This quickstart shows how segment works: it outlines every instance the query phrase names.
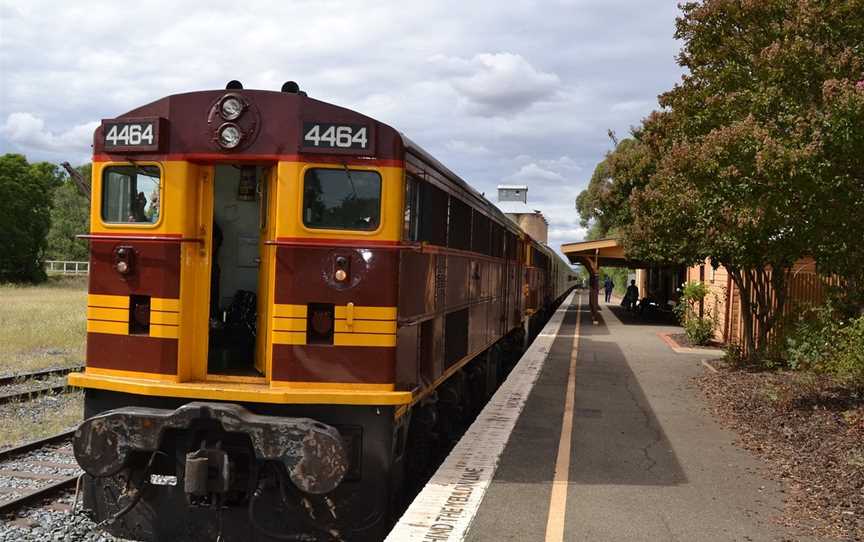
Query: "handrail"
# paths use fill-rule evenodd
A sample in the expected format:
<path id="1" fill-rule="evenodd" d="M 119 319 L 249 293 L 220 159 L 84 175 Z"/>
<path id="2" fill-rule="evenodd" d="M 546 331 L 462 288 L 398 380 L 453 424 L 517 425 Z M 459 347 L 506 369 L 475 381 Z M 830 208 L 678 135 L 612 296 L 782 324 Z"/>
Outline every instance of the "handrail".
<path id="1" fill-rule="evenodd" d="M 154 236 L 110 234 L 78 234 L 75 238 L 91 240 L 110 240 L 131 241 L 158 242 L 170 242 L 183 243 L 188 242 L 204 244 L 204 239 L 200 238 L 165 236 L 154 235 Z"/>
<path id="2" fill-rule="evenodd" d="M 420 250 L 419 244 L 395 242 L 383 242 L 378 240 L 348 239 L 327 239 L 315 238 L 301 239 L 291 238 L 289 239 L 283 238 L 272 240 L 265 240 L 263 244 L 269 246 L 289 246 L 312 247 L 366 248 L 366 249 L 385 250 L 389 249 L 394 250 L 403 249 Z"/>

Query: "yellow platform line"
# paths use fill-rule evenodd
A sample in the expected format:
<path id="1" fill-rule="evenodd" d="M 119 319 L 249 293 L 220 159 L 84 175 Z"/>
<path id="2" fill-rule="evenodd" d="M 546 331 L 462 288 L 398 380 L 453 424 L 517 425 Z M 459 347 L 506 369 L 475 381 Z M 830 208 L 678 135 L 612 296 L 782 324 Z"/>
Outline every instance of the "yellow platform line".
<path id="1" fill-rule="evenodd" d="M 552 485 L 545 538 L 545 542 L 562 542 L 564 538 L 567 492 L 569 485 L 569 472 L 571 456 L 571 444 L 575 399 L 575 385 L 581 318 L 581 312 L 577 306 L 577 316 L 571 351 L 563 417 Z"/>

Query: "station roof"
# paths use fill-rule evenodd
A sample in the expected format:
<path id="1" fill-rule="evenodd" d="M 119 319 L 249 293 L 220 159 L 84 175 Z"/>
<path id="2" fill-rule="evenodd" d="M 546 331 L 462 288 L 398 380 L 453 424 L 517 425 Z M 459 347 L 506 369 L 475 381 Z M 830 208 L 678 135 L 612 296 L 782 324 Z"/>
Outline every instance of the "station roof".
<path id="1" fill-rule="evenodd" d="M 561 245 L 561 250 L 572 264 L 583 264 L 587 261 L 598 266 L 638 268 L 648 266 L 643 262 L 630 259 L 626 257 L 623 245 L 619 239 L 598 239 L 600 240 L 566 243 Z"/>

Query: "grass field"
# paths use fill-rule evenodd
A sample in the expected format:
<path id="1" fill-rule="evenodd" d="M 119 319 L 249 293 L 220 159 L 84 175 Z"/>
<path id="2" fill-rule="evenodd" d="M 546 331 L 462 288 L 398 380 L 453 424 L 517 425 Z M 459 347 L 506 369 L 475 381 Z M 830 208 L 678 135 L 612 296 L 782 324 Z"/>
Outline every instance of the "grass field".
<path id="1" fill-rule="evenodd" d="M 86 305 L 87 293 L 86 278 L 52 278 L 48 282 L 35 286 L 10 285 L 6 284 L 0 285 L 0 374 L 20 372 L 75 364 L 83 362 L 86 331 Z"/>
<path id="2" fill-rule="evenodd" d="M 44 396 L 28 401 L 0 405 L 0 449 L 53 435 L 76 426 L 82 421 L 83 413 L 83 392 L 76 391 L 57 395 Z"/>

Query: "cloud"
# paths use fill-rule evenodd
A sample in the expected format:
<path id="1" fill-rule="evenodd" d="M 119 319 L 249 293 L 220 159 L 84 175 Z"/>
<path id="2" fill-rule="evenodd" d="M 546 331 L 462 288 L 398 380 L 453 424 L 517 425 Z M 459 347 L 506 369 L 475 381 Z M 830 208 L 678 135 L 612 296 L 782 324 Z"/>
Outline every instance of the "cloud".
<path id="1" fill-rule="evenodd" d="M 519 54 L 505 53 L 480 53 L 469 59 L 448 57 L 439 55 L 432 57 L 431 62 L 450 83 L 468 105 L 471 112 L 483 116 L 492 116 L 517 112 L 524 110 L 538 102 L 551 97 L 561 86 L 561 81 L 556 74 L 540 71 Z"/>
<path id="2" fill-rule="evenodd" d="M 30 113 L 22 112 L 17 112 L 9 115 L 4 123 L 0 128 L 0 134 L 17 147 L 24 150 L 58 155 L 65 154 L 74 155 L 76 158 L 88 154 L 92 141 L 94 131 L 100 123 L 95 121 L 77 125 L 63 132 L 55 133 L 45 129 L 45 122 L 40 118 Z"/>
<path id="3" fill-rule="evenodd" d="M 609 111 L 616 112 L 630 112 L 634 111 L 646 113 L 647 114 L 653 108 L 659 107 L 656 100 L 630 100 L 612 104 Z"/>
<path id="4" fill-rule="evenodd" d="M 565 179 L 561 174 L 542 167 L 533 162 L 522 167 L 515 173 L 508 178 L 509 181 L 518 182 L 529 184 L 529 189 L 532 182 L 563 182 Z"/>
<path id="5" fill-rule="evenodd" d="M 488 155 L 491 151 L 483 145 L 475 144 L 461 140 L 451 140 L 445 144 L 447 149 L 453 152 L 476 156 Z"/>
<path id="6" fill-rule="evenodd" d="M 672 87 L 682 74 L 674 59 L 680 45 L 673 39 L 676 3 L 633 0 L 530 2 L 381 0 L 372 4 L 342 0 L 295 0 L 239 10 L 232 0 L 187 0 L 178 11 L 173 0 L 128 3 L 103 0 L 0 2 L 0 152 L 25 152 L 30 160 L 87 160 L 95 119 L 110 118 L 170 94 L 223 87 L 229 79 L 240 79 L 246 88 L 278 89 L 285 80 L 294 80 L 313 97 L 353 109 L 389 124 L 410 138 L 494 201 L 497 185 L 512 180 L 529 184 L 529 204 L 549 218 L 553 245 L 582 235 L 573 201 L 609 148 L 608 128 L 622 136 L 656 105 L 656 95 Z M 117 21 L 135 21 L 135 30 L 118 30 Z"/>

